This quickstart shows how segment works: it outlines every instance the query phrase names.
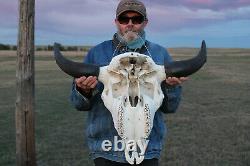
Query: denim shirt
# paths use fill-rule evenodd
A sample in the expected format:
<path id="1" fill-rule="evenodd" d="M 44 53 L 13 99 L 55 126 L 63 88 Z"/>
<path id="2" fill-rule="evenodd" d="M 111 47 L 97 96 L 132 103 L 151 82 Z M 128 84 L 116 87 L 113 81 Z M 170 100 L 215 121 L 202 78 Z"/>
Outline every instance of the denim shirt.
<path id="1" fill-rule="evenodd" d="M 118 140 L 121 140 L 114 126 L 112 116 L 108 109 L 105 107 L 103 102 L 101 98 L 101 94 L 103 90 L 103 84 L 99 81 L 91 97 L 87 97 L 82 95 L 79 91 L 77 91 L 74 81 L 72 85 L 72 90 L 70 98 L 71 102 L 76 109 L 80 111 L 88 111 L 88 117 L 87 122 L 86 137 L 90 153 L 91 158 L 93 159 L 101 157 L 114 161 L 123 163 L 127 163 L 125 158 L 124 151 L 114 151 L 114 136 L 118 136 Z M 164 119 L 164 113 L 174 113 L 176 110 L 179 104 L 181 96 L 181 86 L 175 86 L 173 87 L 169 86 L 168 87 L 164 80 L 161 84 L 162 92 L 163 90 L 164 98 L 161 107 L 156 111 L 153 123 L 153 127 L 151 131 L 150 135 L 148 139 L 149 141 L 145 154 L 145 159 L 160 158 L 160 154 L 162 149 L 166 134 L 166 130 Z M 111 40 L 102 43 L 92 48 L 88 53 L 84 61 L 85 63 L 96 64 L 100 66 L 104 66 L 108 65 L 113 57 L 114 56 L 124 52 L 124 50 L 117 50 L 117 48 Z M 163 65 L 165 61 L 171 62 L 172 60 L 166 49 L 158 45 L 146 40 L 147 46 L 144 50 L 143 54 L 151 56 L 155 63 L 159 65 Z M 109 151 L 103 151 L 102 146 L 102 142 L 105 140 L 110 140 L 112 143 L 112 149 Z"/>

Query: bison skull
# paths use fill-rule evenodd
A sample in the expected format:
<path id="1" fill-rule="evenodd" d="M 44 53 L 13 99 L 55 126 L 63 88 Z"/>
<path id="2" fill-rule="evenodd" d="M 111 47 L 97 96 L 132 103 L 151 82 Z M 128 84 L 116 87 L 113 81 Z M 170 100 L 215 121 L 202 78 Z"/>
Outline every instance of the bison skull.
<path id="1" fill-rule="evenodd" d="M 160 84 L 166 77 L 163 66 L 156 65 L 152 59 L 146 55 L 135 53 L 124 53 L 113 58 L 109 65 L 100 69 L 99 80 L 105 85 L 102 94 L 102 98 L 107 109 L 111 112 L 114 124 L 115 127 L 119 135 L 124 141 L 126 146 L 125 153 L 126 158 L 129 163 L 133 164 L 135 158 L 138 165 L 143 159 L 144 150 L 138 145 L 140 153 L 131 151 L 129 155 L 129 142 L 132 141 L 146 145 L 146 140 L 148 137 L 153 126 L 153 120 L 155 112 L 160 106 L 164 97 Z"/>
<path id="2" fill-rule="evenodd" d="M 181 77 L 190 75 L 200 69 L 206 61 L 206 51 L 205 42 L 203 41 L 201 49 L 198 55 L 192 59 L 181 61 L 177 61 L 160 65 L 155 64 L 153 60 L 148 56 L 134 52 L 130 52 L 118 55 L 113 58 L 108 66 L 101 67 L 94 65 L 74 62 L 64 58 L 59 50 L 59 45 L 55 44 L 54 49 L 56 62 L 63 71 L 76 78 L 83 76 L 93 75 L 98 76 L 98 80 L 104 84 L 104 89 L 102 93 L 102 99 L 107 109 L 111 112 L 115 128 L 120 136 L 125 142 L 125 154 L 126 160 L 133 165 L 135 160 L 137 165 L 142 162 L 144 158 L 145 147 L 147 146 L 149 135 L 153 126 L 153 121 L 155 113 L 161 105 L 164 97 L 160 84 L 164 80 L 169 76 Z M 136 144 L 136 148 L 131 149 L 131 140 Z"/>

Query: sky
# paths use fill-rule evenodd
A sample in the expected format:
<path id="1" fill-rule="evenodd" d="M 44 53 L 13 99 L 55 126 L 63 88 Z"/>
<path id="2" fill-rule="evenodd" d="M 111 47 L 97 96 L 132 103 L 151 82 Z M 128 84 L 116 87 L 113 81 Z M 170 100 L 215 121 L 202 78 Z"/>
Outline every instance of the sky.
<path id="1" fill-rule="evenodd" d="M 147 13 L 149 21 L 145 30 L 147 39 L 151 41 L 159 44 L 165 47 L 199 47 L 202 40 L 206 41 L 208 47 L 239 48 L 250 48 L 250 0 L 142 0 L 147 8 Z M 115 16 L 115 11 L 119 0 L 36 0 L 35 9 L 35 45 L 52 45 L 55 41 L 65 45 L 95 45 L 105 40 L 110 40 L 116 31 L 116 27 L 114 22 Z M 16 44 L 18 32 L 18 0 L 0 0 L 0 43 L 9 44 Z"/>

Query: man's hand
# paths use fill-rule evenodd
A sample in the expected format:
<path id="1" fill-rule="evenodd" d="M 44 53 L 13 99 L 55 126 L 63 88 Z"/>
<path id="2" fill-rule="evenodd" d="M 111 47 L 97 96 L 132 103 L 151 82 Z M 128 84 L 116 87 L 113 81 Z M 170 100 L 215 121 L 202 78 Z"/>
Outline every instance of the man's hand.
<path id="1" fill-rule="evenodd" d="M 181 78 L 173 77 L 170 77 L 166 78 L 166 83 L 171 86 L 179 85 L 180 84 L 189 79 L 187 78 L 189 77 L 179 77 Z"/>
<path id="2" fill-rule="evenodd" d="M 83 92 L 87 94 L 88 93 L 90 93 L 91 89 L 95 88 L 95 87 L 97 84 L 98 83 L 97 78 L 96 76 L 91 76 L 87 77 L 83 76 L 79 78 L 77 78 L 76 77 L 75 82 L 78 88 L 79 89 Z"/>

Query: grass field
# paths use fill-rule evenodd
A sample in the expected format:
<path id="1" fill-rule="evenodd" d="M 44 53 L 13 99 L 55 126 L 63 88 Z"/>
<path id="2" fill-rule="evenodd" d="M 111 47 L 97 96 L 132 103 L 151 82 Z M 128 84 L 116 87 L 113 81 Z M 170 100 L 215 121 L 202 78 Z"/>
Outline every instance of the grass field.
<path id="1" fill-rule="evenodd" d="M 160 162 L 162 166 L 250 166 L 250 77 L 249 73 L 250 69 L 250 50 L 246 49 L 208 49 L 208 62 L 202 70 L 190 77 L 189 81 L 183 84 L 183 90 L 182 101 L 177 113 L 166 115 L 166 122 L 168 126 L 168 137 L 166 141 Z M 35 76 L 36 88 L 36 107 L 35 111 L 36 125 L 36 140 L 37 162 L 39 166 L 92 166 L 93 164 L 88 155 L 88 151 L 84 137 L 86 113 L 75 111 L 68 101 L 72 79 L 60 71 L 56 65 L 50 51 L 50 53 L 44 52 L 37 52 L 35 59 L 36 72 Z M 15 65 L 16 61 L 15 52 L 0 52 L 0 160 L 0 166 L 15 166 L 15 97 L 16 93 L 15 84 Z M 195 54 L 197 50 L 184 48 L 182 49 L 170 49 L 170 53 L 174 56 L 174 59 L 184 59 Z M 72 59 L 81 61 L 81 54 L 70 53 Z"/>

